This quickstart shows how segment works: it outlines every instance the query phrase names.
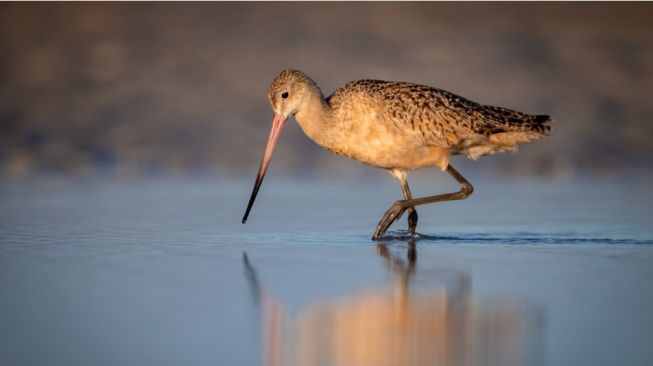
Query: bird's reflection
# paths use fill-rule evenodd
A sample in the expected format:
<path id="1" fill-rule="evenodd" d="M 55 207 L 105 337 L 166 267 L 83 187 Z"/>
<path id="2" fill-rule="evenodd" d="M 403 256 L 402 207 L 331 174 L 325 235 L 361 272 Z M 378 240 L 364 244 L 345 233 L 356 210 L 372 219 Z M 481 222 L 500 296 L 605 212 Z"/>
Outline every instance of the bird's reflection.
<path id="1" fill-rule="evenodd" d="M 302 310 L 297 317 L 286 318 L 283 303 L 267 292 L 260 282 L 254 268 L 245 253 L 243 259 L 246 275 L 261 313 L 265 365 L 355 365 L 359 366 L 410 365 L 536 365 L 542 363 L 542 327 L 538 311 L 515 303 L 487 304 L 475 303 L 471 296 L 471 281 L 468 275 L 460 271 L 437 269 L 422 272 L 417 270 L 417 252 L 415 244 L 412 240 L 408 245 L 405 257 L 396 255 L 397 248 L 379 243 L 375 249 L 391 273 L 394 283 L 389 290 L 377 290 L 311 305 Z"/>

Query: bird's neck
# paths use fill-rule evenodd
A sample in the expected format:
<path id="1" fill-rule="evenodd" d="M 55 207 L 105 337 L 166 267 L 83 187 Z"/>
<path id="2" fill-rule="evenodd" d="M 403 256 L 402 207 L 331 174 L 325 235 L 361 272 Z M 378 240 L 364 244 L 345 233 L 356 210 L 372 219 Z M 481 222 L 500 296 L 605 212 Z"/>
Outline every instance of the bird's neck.
<path id="1" fill-rule="evenodd" d="M 295 113 L 295 118 L 302 129 L 307 136 L 320 145 L 325 146 L 328 144 L 329 132 L 331 125 L 331 118 L 330 107 L 326 102 L 320 90 L 316 88 L 316 90 L 310 90 L 305 97 L 302 107 Z"/>

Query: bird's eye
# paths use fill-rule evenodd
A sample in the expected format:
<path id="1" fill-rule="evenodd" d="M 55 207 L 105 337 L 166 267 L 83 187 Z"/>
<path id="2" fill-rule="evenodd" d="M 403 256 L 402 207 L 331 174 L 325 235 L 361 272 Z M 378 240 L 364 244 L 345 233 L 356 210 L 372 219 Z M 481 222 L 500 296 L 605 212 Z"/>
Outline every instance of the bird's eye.
<path id="1" fill-rule="evenodd" d="M 281 96 L 282 98 L 286 99 L 288 97 L 289 93 L 287 92 L 283 92 Z"/>

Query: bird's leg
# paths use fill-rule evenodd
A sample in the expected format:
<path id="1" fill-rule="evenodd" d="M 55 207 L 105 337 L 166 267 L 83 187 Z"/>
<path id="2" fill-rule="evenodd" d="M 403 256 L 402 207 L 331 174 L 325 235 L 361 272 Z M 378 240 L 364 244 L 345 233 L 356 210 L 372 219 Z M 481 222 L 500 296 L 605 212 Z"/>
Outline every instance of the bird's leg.
<path id="1" fill-rule="evenodd" d="M 399 181 L 401 186 L 404 197 L 404 201 L 398 201 L 387 211 L 385 216 L 392 217 L 392 221 L 388 224 L 388 228 L 391 223 L 399 219 L 403 215 L 404 211 L 408 210 L 408 229 L 410 236 L 414 235 L 418 219 L 418 215 L 414 206 L 410 206 L 404 207 L 396 204 L 399 202 L 408 201 L 412 200 L 412 196 L 410 190 L 407 180 L 407 176 L 405 171 L 400 169 L 391 169 L 387 171 Z M 392 210 L 392 214 L 387 213 Z"/>
<path id="2" fill-rule="evenodd" d="M 461 185 L 461 189 L 457 192 L 430 196 L 414 199 L 409 199 L 397 201 L 389 208 L 379 222 L 373 237 L 373 240 L 378 240 L 387 230 L 392 223 L 408 208 L 424 204 L 464 199 L 473 193 L 473 186 L 457 171 L 451 166 L 451 165 L 447 165 L 447 172 Z"/>
<path id="3" fill-rule="evenodd" d="M 408 231 L 411 236 L 415 234 L 418 219 L 418 215 L 416 210 L 414 206 L 410 206 L 407 208 L 408 214 Z M 405 200 L 412 200 L 411 193 L 406 179 L 400 180 Z"/>

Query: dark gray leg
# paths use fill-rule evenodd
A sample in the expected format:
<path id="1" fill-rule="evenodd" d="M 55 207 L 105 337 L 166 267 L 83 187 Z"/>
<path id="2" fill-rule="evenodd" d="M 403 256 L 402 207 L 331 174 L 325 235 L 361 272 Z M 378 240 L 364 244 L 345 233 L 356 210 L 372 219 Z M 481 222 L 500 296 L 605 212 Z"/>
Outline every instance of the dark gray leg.
<path id="1" fill-rule="evenodd" d="M 408 186 L 408 180 L 406 176 L 406 171 L 399 169 L 392 169 L 387 171 L 398 180 L 401 185 L 401 189 L 404 194 L 404 200 L 409 201 L 413 199 L 413 197 L 410 193 L 410 189 Z M 417 211 L 414 206 L 412 206 L 407 208 L 408 212 L 408 231 L 411 236 L 415 234 L 415 230 L 417 227 Z M 395 219 L 396 221 L 400 218 L 403 213 L 403 210 Z"/>
<path id="2" fill-rule="evenodd" d="M 414 206 L 410 206 L 407 208 L 408 214 L 408 231 L 411 236 L 415 234 L 415 232 L 418 220 L 418 215 L 416 210 Z M 401 185 L 404 196 L 406 201 L 412 200 L 412 196 L 409 188 L 407 180 L 400 180 Z"/>
<path id="3" fill-rule="evenodd" d="M 412 200 L 412 196 L 410 190 L 407 180 L 407 176 L 404 170 L 398 169 L 393 169 L 388 172 L 395 177 L 400 183 L 404 197 L 406 201 Z M 411 236 L 415 234 L 415 232 L 418 220 L 418 215 L 416 209 L 412 206 L 407 208 L 408 214 L 408 230 Z M 403 213 L 401 213 L 395 220 L 399 218 Z"/>
<path id="4" fill-rule="evenodd" d="M 390 225 L 408 209 L 424 204 L 464 199 L 473 193 L 473 186 L 457 171 L 449 164 L 446 171 L 451 175 L 460 183 L 461 187 L 460 191 L 456 192 L 431 196 L 421 198 L 400 200 L 395 202 L 386 212 L 379 222 L 372 239 L 377 240 L 386 232 Z M 406 182 L 406 189 L 403 194 L 406 196 L 406 190 L 410 194 Z M 409 230 L 410 228 L 410 212 L 409 210 Z M 396 172 L 390 172 L 396 176 Z M 415 212 L 415 226 L 416 224 L 416 214 Z M 405 182 L 405 172 L 403 175 Z M 399 178 L 400 182 L 403 180 Z M 404 184 L 401 185 L 403 189 Z"/>

